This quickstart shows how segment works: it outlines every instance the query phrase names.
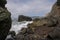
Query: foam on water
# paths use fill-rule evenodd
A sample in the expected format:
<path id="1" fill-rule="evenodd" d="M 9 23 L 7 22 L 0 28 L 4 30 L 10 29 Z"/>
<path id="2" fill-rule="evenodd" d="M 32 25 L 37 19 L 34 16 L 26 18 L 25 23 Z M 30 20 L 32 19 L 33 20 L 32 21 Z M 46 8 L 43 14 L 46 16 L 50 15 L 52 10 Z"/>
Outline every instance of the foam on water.
<path id="1" fill-rule="evenodd" d="M 23 28 L 27 28 L 27 25 L 32 23 L 34 21 L 24 21 L 22 22 L 14 22 L 13 21 L 12 26 L 10 30 L 11 31 L 15 31 L 17 35 L 19 31 Z"/>

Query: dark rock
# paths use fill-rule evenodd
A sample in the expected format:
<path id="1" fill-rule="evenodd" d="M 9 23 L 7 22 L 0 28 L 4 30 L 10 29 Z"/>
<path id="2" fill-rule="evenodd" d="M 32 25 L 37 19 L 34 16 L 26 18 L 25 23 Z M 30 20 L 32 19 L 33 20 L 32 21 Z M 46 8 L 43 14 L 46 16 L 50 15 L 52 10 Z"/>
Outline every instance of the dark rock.
<path id="1" fill-rule="evenodd" d="M 5 8 L 6 0 L 0 0 L 0 40 L 5 40 L 5 39 L 8 34 L 9 30 L 11 27 L 11 16 L 10 12 L 6 9 Z"/>
<path id="2" fill-rule="evenodd" d="M 40 36 L 35 34 L 36 35 L 32 34 L 28 34 L 30 35 L 26 35 L 24 39 L 27 40 L 40 40 Z"/>
<path id="3" fill-rule="evenodd" d="M 40 18 L 33 20 L 33 23 L 31 23 L 35 26 L 49 26 L 47 27 L 56 26 L 58 23 L 58 19 L 55 17 L 51 17 L 53 16 L 49 17 Z"/>
<path id="4" fill-rule="evenodd" d="M 60 6 L 60 0 L 57 0 L 57 5 Z"/>
<path id="5" fill-rule="evenodd" d="M 11 31 L 7 34 L 9 35 L 13 36 L 11 37 L 14 38 L 15 35 L 16 37 L 16 35 L 15 31 Z"/>
<path id="6" fill-rule="evenodd" d="M 32 21 L 32 18 L 27 16 L 21 15 L 18 17 L 18 21 L 20 22 L 21 21 Z"/>
<path id="7" fill-rule="evenodd" d="M 0 7 L 1 7 L 5 8 L 5 4 L 8 2 L 5 0 L 0 0 Z"/>
<path id="8" fill-rule="evenodd" d="M 15 40 L 15 39 L 8 35 L 6 39 L 4 40 Z"/>
<path id="9" fill-rule="evenodd" d="M 20 35 L 20 34 L 16 36 L 16 40 L 39 40 L 41 38 L 39 37 L 41 36 L 32 34 L 26 35 Z"/>
<path id="10" fill-rule="evenodd" d="M 28 28 L 27 30 L 27 28 L 23 28 L 20 33 L 16 35 L 16 40 L 38 40 L 39 39 L 39 35 L 35 35 L 32 30 Z"/>
<path id="11" fill-rule="evenodd" d="M 34 18 L 33 21 L 37 21 L 41 19 L 39 18 Z"/>
<path id="12" fill-rule="evenodd" d="M 6 40 L 15 40 L 11 38 L 9 39 Z"/>
<path id="13" fill-rule="evenodd" d="M 49 36 L 52 38 L 50 39 L 57 40 L 55 39 L 60 39 L 60 28 L 58 27 L 56 27 L 53 31 L 49 33 Z"/>
<path id="14" fill-rule="evenodd" d="M 6 40 L 15 40 L 16 33 L 14 32 L 16 31 L 10 31 L 7 36 Z"/>
<path id="15" fill-rule="evenodd" d="M 27 28 L 22 28 L 22 29 L 19 34 L 25 34 L 23 35 L 28 34 L 33 34 L 35 32 L 31 30 L 33 29 Z"/>
<path id="16" fill-rule="evenodd" d="M 11 18 L 10 17 L 4 20 L 0 21 L 0 40 L 4 40 L 8 34 L 9 30 L 11 27 Z"/>
<path id="17" fill-rule="evenodd" d="M 20 35 L 17 35 L 15 40 L 24 40 L 24 35 L 18 34 Z"/>

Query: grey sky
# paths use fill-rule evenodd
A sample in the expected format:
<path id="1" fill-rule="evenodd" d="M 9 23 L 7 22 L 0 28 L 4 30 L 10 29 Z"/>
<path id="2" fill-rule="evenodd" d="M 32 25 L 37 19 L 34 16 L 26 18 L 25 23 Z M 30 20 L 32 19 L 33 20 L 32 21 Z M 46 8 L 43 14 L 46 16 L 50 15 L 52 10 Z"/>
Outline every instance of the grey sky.
<path id="1" fill-rule="evenodd" d="M 49 13 L 52 7 L 52 5 L 57 1 L 55 0 L 7 0 L 8 2 L 6 6 L 11 13 L 13 18 L 17 18 L 19 16 L 17 15 L 22 15 L 35 16 L 43 16 L 47 13 Z"/>

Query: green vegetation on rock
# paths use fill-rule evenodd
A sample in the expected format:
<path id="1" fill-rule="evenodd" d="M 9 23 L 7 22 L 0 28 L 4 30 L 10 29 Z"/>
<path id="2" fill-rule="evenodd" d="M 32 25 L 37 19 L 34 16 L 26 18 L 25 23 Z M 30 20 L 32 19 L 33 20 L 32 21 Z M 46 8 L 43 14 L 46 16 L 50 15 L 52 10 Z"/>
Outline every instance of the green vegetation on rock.
<path id="1" fill-rule="evenodd" d="M 9 10 L 3 9 L 1 6 L 0 9 L 0 21 L 5 19 L 9 17 L 10 16 L 11 16 L 10 12 L 7 11 Z"/>
<path id="2" fill-rule="evenodd" d="M 5 40 L 5 38 L 6 38 L 11 27 L 12 20 L 11 19 L 11 15 L 9 11 L 5 8 L 5 4 L 8 2 L 5 0 L 0 0 L 0 40 Z"/>

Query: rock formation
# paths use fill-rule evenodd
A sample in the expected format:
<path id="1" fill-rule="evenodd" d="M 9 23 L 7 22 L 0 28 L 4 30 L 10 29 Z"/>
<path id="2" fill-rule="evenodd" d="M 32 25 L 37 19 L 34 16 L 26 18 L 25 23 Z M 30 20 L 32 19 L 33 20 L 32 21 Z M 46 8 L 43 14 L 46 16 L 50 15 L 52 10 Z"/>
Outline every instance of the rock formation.
<path id="1" fill-rule="evenodd" d="M 16 39 L 17 40 L 60 40 L 60 0 L 57 0 L 57 1 L 53 6 L 51 11 L 48 16 L 47 16 L 43 18 L 33 20 L 33 23 L 28 25 L 28 28 L 23 28 L 19 34 L 17 34 Z"/>
<path id="2" fill-rule="evenodd" d="M 5 8 L 5 4 L 8 2 L 5 0 L 0 0 L 0 7 Z"/>
<path id="3" fill-rule="evenodd" d="M 0 40 L 5 40 L 6 37 L 8 33 L 10 28 L 11 28 L 11 14 L 10 13 L 5 6 L 5 4 L 8 2 L 5 0 L 0 0 Z"/>
<path id="4" fill-rule="evenodd" d="M 20 22 L 21 21 L 32 21 L 32 18 L 27 16 L 21 15 L 18 17 L 18 21 Z"/>
<path id="5" fill-rule="evenodd" d="M 15 31 L 10 31 L 8 34 L 7 38 L 5 39 L 8 40 L 15 40 L 15 35 L 16 35 Z"/>
<path id="6" fill-rule="evenodd" d="M 57 5 L 60 6 L 60 0 L 57 0 Z"/>
<path id="7" fill-rule="evenodd" d="M 60 0 L 57 0 L 57 1 L 53 6 L 51 11 L 48 16 L 52 16 L 57 17 L 55 16 L 60 16 Z"/>

